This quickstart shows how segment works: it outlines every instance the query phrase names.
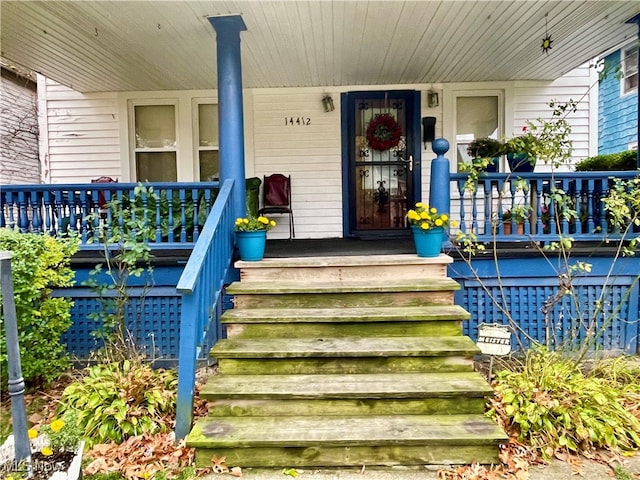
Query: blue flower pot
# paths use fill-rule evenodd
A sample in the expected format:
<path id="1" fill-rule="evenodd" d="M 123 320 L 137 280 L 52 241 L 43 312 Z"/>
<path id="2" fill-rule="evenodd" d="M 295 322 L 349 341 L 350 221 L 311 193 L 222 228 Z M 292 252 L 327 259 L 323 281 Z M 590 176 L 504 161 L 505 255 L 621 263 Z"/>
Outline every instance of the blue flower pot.
<path id="1" fill-rule="evenodd" d="M 238 247 L 240 259 L 244 261 L 259 261 L 263 259 L 265 250 L 266 240 L 266 231 L 262 229 L 262 231 L 236 232 L 236 244 Z"/>
<path id="2" fill-rule="evenodd" d="M 513 153 L 507 153 L 507 159 L 511 172 L 530 173 L 534 171 L 535 165 L 535 160 L 533 163 L 527 154 Z"/>
<path id="3" fill-rule="evenodd" d="M 417 255 L 420 257 L 436 257 L 440 255 L 442 248 L 444 229 L 440 227 L 436 227 L 424 230 L 416 226 L 411 226 Z"/>

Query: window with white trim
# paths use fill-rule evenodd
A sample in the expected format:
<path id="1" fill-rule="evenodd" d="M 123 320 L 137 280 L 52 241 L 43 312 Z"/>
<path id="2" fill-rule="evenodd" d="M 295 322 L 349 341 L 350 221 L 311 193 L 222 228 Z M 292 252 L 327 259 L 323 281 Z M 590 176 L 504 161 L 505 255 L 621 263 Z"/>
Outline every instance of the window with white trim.
<path id="1" fill-rule="evenodd" d="M 136 181 L 163 182 L 177 182 L 177 146 L 176 123 L 176 104 L 157 105 L 131 104 L 131 114 L 133 118 L 134 138 L 134 169 Z"/>
<path id="2" fill-rule="evenodd" d="M 622 49 L 622 76 L 621 80 L 622 84 L 622 91 L 623 95 L 636 91 L 638 87 L 638 47 L 635 43 L 632 45 Z"/>
<path id="3" fill-rule="evenodd" d="M 195 143 L 197 152 L 199 175 L 200 181 L 219 180 L 219 148 L 218 125 L 218 105 L 211 103 L 198 103 L 195 112 L 197 116 L 196 122 L 197 130 L 193 129 L 197 135 Z"/>
<path id="4" fill-rule="evenodd" d="M 455 104 L 456 127 L 455 134 L 455 151 L 457 165 L 471 160 L 466 148 L 473 139 L 486 137 L 500 139 L 502 135 L 502 98 L 500 94 L 476 95 L 456 95 Z"/>

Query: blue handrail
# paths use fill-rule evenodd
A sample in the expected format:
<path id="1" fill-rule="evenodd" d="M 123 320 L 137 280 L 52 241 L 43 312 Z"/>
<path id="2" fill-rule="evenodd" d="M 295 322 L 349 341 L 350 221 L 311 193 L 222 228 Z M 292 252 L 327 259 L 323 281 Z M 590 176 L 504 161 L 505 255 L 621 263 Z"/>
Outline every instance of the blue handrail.
<path id="1" fill-rule="evenodd" d="M 79 236 L 82 250 L 101 248 L 96 244 L 92 244 L 94 236 L 98 232 L 99 218 L 104 219 L 107 227 L 118 224 L 122 219 L 112 217 L 107 204 L 114 198 L 124 205 L 134 198 L 135 183 L 91 183 L 87 184 L 49 184 L 1 185 L 0 204 L 0 227 L 19 228 L 21 232 L 45 233 L 53 235 L 62 235 L 73 232 Z M 210 212 L 221 182 L 193 182 L 185 183 L 154 182 L 143 184 L 152 188 L 160 201 L 143 199 L 146 221 L 154 226 L 156 236 L 150 242 L 152 247 L 173 248 L 190 248 L 197 240 L 205 220 Z"/>
<path id="2" fill-rule="evenodd" d="M 225 180 L 177 285 L 177 290 L 182 296 L 182 307 L 180 323 L 180 336 L 176 425 L 176 439 L 184 438 L 189 432 L 193 418 L 193 399 L 194 395 L 196 362 L 201 355 L 206 355 L 209 349 L 222 335 L 222 327 L 219 318 L 222 312 L 222 298 L 223 286 L 231 265 L 234 243 L 233 227 L 234 223 L 230 203 L 234 184 L 232 180 Z"/>

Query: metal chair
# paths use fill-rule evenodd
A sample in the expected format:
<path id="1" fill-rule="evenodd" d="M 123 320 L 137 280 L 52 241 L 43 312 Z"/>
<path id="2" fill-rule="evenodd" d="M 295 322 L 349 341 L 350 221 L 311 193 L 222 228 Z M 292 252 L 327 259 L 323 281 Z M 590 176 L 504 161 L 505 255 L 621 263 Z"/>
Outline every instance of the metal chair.
<path id="1" fill-rule="evenodd" d="M 263 207 L 257 212 L 261 215 L 289 215 L 289 239 L 295 238 L 294 218 L 291 203 L 291 177 L 280 174 L 273 174 L 269 176 L 264 176 L 263 189 Z"/>

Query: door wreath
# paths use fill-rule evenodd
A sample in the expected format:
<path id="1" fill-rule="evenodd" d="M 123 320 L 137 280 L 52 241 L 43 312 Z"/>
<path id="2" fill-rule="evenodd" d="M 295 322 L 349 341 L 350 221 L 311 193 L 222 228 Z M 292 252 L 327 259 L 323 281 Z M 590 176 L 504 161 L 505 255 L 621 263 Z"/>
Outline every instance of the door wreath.
<path id="1" fill-rule="evenodd" d="M 372 149 L 379 151 L 385 151 L 398 145 L 402 135 L 402 131 L 400 126 L 389 113 L 375 115 L 368 125 L 366 132 L 366 138 L 369 145 Z"/>

